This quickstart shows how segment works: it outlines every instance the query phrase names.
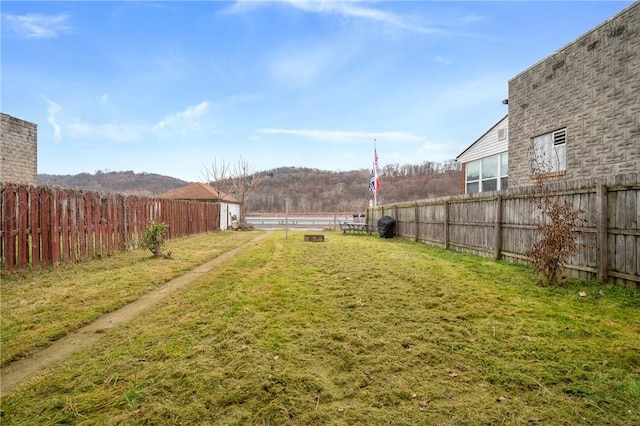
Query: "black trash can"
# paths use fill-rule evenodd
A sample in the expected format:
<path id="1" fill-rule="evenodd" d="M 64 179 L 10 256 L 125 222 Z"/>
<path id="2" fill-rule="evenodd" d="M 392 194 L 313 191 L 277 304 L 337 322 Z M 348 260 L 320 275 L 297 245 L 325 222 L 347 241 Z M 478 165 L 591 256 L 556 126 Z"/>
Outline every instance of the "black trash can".
<path id="1" fill-rule="evenodd" d="M 378 232 L 381 238 L 393 238 L 395 235 L 395 230 L 396 220 L 389 216 L 384 216 L 378 220 Z"/>

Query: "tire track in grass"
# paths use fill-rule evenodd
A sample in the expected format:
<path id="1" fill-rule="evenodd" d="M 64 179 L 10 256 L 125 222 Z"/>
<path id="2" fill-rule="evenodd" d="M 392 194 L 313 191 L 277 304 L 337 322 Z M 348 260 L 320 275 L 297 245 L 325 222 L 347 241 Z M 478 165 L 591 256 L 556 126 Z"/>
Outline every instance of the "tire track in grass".
<path id="1" fill-rule="evenodd" d="M 135 301 L 100 317 L 91 323 L 69 334 L 27 357 L 9 364 L 0 369 L 0 394 L 4 395 L 9 393 L 18 385 L 27 381 L 43 370 L 53 367 L 70 355 L 87 347 L 96 342 L 106 332 L 130 320 L 177 290 L 186 286 L 201 276 L 248 247 L 268 238 L 269 234 L 265 233 L 205 263 L 182 275 L 167 282 L 153 291 L 145 294 Z"/>

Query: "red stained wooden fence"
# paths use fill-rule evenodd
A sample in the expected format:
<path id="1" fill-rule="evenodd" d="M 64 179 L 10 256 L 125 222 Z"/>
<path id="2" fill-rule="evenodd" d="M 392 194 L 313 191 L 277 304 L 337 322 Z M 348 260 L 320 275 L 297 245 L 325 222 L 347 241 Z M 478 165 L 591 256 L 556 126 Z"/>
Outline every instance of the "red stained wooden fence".
<path id="1" fill-rule="evenodd" d="M 129 196 L 45 187 L 36 187 L 13 184 L 0 184 L 0 268 L 8 272 L 30 268 L 36 269 L 43 266 L 82 261 L 126 249 L 138 243 L 148 223 L 153 220 L 168 223 L 168 239 L 212 231 L 219 229 L 219 206 L 214 203 Z"/>

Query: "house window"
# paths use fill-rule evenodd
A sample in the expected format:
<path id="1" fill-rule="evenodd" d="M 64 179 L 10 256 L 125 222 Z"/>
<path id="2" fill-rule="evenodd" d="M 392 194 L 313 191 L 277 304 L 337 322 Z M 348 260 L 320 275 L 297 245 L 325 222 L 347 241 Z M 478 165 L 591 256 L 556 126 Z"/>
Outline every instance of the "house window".
<path id="1" fill-rule="evenodd" d="M 475 193 L 480 192 L 480 171 L 481 161 L 477 160 L 466 164 L 466 183 L 467 193 Z"/>
<path id="2" fill-rule="evenodd" d="M 566 171 L 566 128 L 565 128 L 533 138 L 533 147 L 532 170 L 533 174 L 560 173 Z"/>
<path id="3" fill-rule="evenodd" d="M 508 187 L 508 152 L 503 152 L 505 153 L 500 154 L 500 189 L 507 189 Z"/>
<path id="4" fill-rule="evenodd" d="M 505 128 L 503 128 L 498 130 L 498 140 L 501 141 L 507 139 L 507 129 Z"/>
<path id="5" fill-rule="evenodd" d="M 508 188 L 508 152 L 503 153 L 467 163 L 465 167 L 466 171 L 466 193 L 474 193 L 504 189 Z"/>
<path id="6" fill-rule="evenodd" d="M 499 156 L 492 156 L 482 159 L 482 191 L 492 191 L 497 190 L 497 181 Z"/>

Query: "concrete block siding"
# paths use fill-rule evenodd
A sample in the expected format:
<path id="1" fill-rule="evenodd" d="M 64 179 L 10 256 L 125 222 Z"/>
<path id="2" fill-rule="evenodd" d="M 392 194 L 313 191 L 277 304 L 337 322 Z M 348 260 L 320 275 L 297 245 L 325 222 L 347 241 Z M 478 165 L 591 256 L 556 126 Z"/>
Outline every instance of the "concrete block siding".
<path id="1" fill-rule="evenodd" d="M 531 151 L 533 138 L 566 127 L 567 133 L 566 150 L 567 158 L 565 179 L 570 180 L 638 172 L 640 168 L 640 2 L 636 2 L 599 26 L 515 77 L 509 81 L 509 183 L 512 188 L 531 184 Z"/>
<path id="2" fill-rule="evenodd" d="M 29 184 L 34 185 L 37 183 L 37 125 L 11 116 L 0 112 L 1 117 L 0 128 L 0 182 Z"/>

